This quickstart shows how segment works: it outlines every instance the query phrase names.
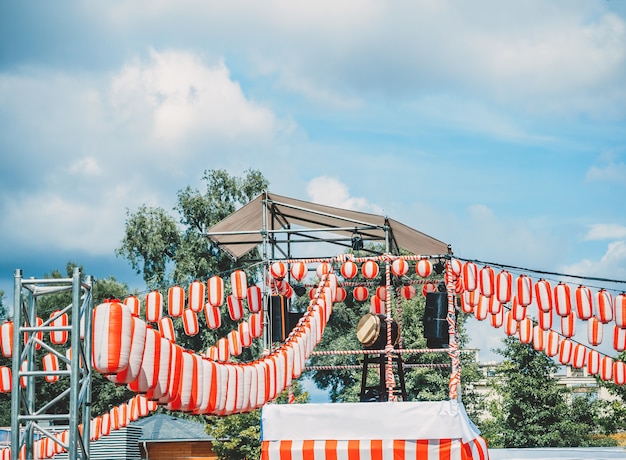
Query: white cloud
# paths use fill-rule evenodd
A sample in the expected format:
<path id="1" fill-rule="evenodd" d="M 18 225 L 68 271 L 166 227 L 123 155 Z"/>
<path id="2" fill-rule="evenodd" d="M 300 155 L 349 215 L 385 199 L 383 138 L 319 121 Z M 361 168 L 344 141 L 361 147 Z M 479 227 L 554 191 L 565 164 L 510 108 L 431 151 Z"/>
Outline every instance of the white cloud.
<path id="1" fill-rule="evenodd" d="M 585 237 L 586 240 L 594 240 L 617 239 L 622 239 L 626 238 L 626 227 L 616 224 L 593 224 Z"/>
<path id="2" fill-rule="evenodd" d="M 624 184 L 626 184 L 626 163 L 610 161 L 601 166 L 594 166 L 590 167 L 586 174 L 586 181 L 590 182 L 594 181 L 607 182 L 614 182 Z"/>
<path id="3" fill-rule="evenodd" d="M 581 260 L 581 261 L 564 267 L 563 272 L 583 276 L 604 277 L 611 279 L 622 280 L 626 281 L 626 241 L 622 240 L 609 242 L 605 253 L 598 260 L 588 259 Z"/>
<path id="4" fill-rule="evenodd" d="M 307 185 L 306 190 L 310 200 L 316 203 L 352 210 L 375 213 L 379 214 L 383 212 L 380 207 L 364 198 L 350 196 L 348 186 L 337 178 L 326 176 L 320 176 L 312 179 Z"/>
<path id="5" fill-rule="evenodd" d="M 98 176 L 103 172 L 99 164 L 97 159 L 92 157 L 85 157 L 80 159 L 76 162 L 71 164 L 68 171 L 72 174 L 82 174 L 90 176 Z"/>

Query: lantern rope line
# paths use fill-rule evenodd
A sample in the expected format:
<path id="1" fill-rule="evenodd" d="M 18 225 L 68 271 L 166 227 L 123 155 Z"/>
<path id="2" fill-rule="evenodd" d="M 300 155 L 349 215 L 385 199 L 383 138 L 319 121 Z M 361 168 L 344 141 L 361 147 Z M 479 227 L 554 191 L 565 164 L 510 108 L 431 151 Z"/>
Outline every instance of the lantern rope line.
<path id="1" fill-rule="evenodd" d="M 307 366 L 306 370 L 324 371 L 343 370 L 361 370 L 363 366 L 356 364 L 358 365 L 344 365 L 312 366 Z M 450 367 L 450 364 L 442 363 L 404 363 L 402 367 L 411 368 L 439 368 L 444 369 Z"/>

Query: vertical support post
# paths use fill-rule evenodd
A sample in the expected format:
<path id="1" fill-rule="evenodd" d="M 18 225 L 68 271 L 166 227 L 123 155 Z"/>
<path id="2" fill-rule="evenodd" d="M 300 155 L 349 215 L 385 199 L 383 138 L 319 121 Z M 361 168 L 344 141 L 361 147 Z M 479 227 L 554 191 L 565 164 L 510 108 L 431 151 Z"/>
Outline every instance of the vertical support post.
<path id="1" fill-rule="evenodd" d="M 20 448 L 20 423 L 19 416 L 21 412 L 20 402 L 20 381 L 19 376 L 21 364 L 21 360 L 22 340 L 20 330 L 22 319 L 22 271 L 16 268 L 14 276 L 14 293 L 13 316 L 14 329 L 13 334 L 12 374 L 11 411 L 11 460 L 18 460 Z"/>
<path id="2" fill-rule="evenodd" d="M 389 254 L 390 246 L 389 230 L 390 228 L 387 224 L 387 219 L 385 219 L 385 256 L 384 260 L 385 264 L 385 299 L 386 321 L 386 339 L 385 355 L 386 359 L 385 376 L 385 383 L 389 402 L 395 400 L 394 393 L 395 384 L 393 370 L 393 357 L 392 322 L 391 299 L 391 276 L 390 269 L 391 267 Z"/>
<path id="3" fill-rule="evenodd" d="M 456 311 L 454 299 L 455 297 L 455 290 L 453 280 L 452 267 L 449 256 L 446 262 L 446 287 L 448 303 L 448 312 L 447 316 L 449 336 L 449 347 L 448 354 L 451 360 L 451 370 L 449 384 L 449 399 L 457 399 L 458 397 L 460 382 L 460 353 L 458 347 L 458 333 L 456 325 Z"/>
<path id="4" fill-rule="evenodd" d="M 82 342 L 84 344 L 82 356 L 82 367 L 83 373 L 82 380 L 83 384 L 81 388 L 84 399 L 82 403 L 82 418 L 85 428 L 83 434 L 85 453 L 90 454 L 90 432 L 91 410 L 92 397 L 91 393 L 92 379 L 92 363 L 91 359 L 92 353 L 92 336 L 93 332 L 92 328 L 93 296 L 93 280 L 91 276 L 87 276 L 85 283 L 87 287 L 88 291 L 85 296 L 85 300 L 81 303 L 80 315 L 84 320 L 84 338 Z M 80 320 L 74 334 L 80 335 Z M 72 361 L 72 367 L 79 365 L 81 363 Z M 79 297 L 81 291 L 79 289 Z M 85 458 L 89 458 L 88 454 Z"/>
<path id="5" fill-rule="evenodd" d="M 73 327 L 71 338 L 72 358 L 69 401 L 69 445 L 68 450 L 69 456 L 69 460 L 78 460 L 78 440 L 80 436 L 78 427 L 79 423 L 79 395 L 80 361 L 82 358 L 82 349 L 80 341 L 80 332 L 79 327 Z M 76 326 L 80 325 L 80 310 L 81 304 L 80 297 L 81 289 L 79 268 L 75 267 L 73 272 L 72 283 L 72 304 L 71 315 L 72 325 Z M 88 421 L 83 420 L 88 424 L 82 428 L 85 439 L 89 439 L 89 430 Z"/>
<path id="6" fill-rule="evenodd" d="M 263 312 L 263 321 L 264 325 L 263 330 L 263 338 L 264 350 L 270 350 L 271 346 L 271 319 L 269 313 L 270 300 L 268 295 L 267 284 L 264 279 L 262 291 L 263 305 L 264 305 Z M 263 265 L 266 266 L 268 262 L 268 244 L 267 221 L 268 206 L 267 203 L 268 196 L 266 191 L 264 191 L 264 198 L 262 201 L 262 226 L 261 230 L 262 238 L 262 255 Z"/>
<path id="7" fill-rule="evenodd" d="M 26 414 L 30 416 L 35 413 L 36 381 L 33 374 L 26 377 Z M 35 340 L 37 336 L 37 332 L 33 331 L 28 334 L 29 339 L 25 349 L 27 366 L 26 370 L 31 373 L 35 371 L 36 361 L 36 345 Z M 26 450 L 26 458 L 34 458 L 33 454 L 34 436 L 33 425 L 32 420 L 28 420 L 25 425 L 24 437 Z M 37 302 L 35 296 L 29 291 L 28 298 L 27 324 L 32 328 L 37 326 Z"/>

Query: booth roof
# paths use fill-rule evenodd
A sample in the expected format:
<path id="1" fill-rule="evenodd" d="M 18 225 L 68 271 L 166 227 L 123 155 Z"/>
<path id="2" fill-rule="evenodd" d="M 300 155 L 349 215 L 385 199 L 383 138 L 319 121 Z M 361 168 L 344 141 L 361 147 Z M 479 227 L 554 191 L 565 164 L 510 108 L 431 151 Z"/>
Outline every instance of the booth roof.
<path id="1" fill-rule="evenodd" d="M 356 228 L 365 241 L 385 241 L 385 228 L 389 229 L 391 252 L 397 254 L 402 249 L 416 255 L 440 255 L 448 253 L 448 244 L 412 228 L 396 220 L 380 215 L 350 210 L 299 200 L 267 192 L 263 193 L 209 229 L 207 233 L 209 238 L 234 259 L 238 259 L 263 242 L 263 201 L 266 201 L 266 230 L 272 230 L 301 228 L 318 229 L 346 236 L 352 235 L 355 231 L 345 228 Z"/>

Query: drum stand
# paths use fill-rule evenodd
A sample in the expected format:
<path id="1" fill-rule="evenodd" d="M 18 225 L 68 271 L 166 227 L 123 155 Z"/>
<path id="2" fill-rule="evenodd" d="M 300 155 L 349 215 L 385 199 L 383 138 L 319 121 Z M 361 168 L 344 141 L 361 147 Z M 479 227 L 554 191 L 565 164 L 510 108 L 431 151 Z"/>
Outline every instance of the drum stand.
<path id="1" fill-rule="evenodd" d="M 385 382 L 385 367 L 387 362 L 385 353 L 366 353 L 364 354 L 360 398 L 360 402 L 385 402 L 388 398 L 388 393 Z M 399 386 L 394 387 L 393 391 L 394 395 L 401 397 L 403 401 L 407 400 L 402 358 L 398 353 L 392 358 L 396 365 L 397 369 L 398 379 Z M 376 366 L 377 362 L 379 366 L 379 385 L 367 386 L 367 376 L 370 363 Z"/>

